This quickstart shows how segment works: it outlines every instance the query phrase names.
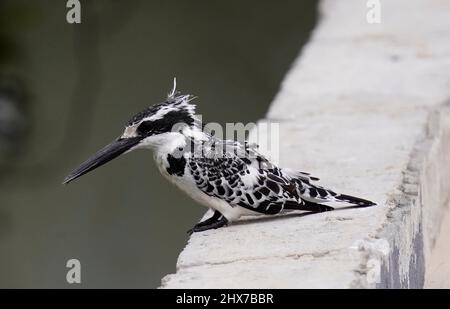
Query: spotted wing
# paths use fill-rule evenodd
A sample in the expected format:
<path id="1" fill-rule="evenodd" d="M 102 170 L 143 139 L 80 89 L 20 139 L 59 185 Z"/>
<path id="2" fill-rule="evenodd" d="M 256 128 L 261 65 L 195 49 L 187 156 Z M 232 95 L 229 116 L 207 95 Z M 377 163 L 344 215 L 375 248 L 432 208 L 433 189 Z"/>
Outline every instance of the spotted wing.
<path id="1" fill-rule="evenodd" d="M 289 203 L 290 209 L 303 209 L 299 206 L 304 206 L 306 201 L 315 202 L 323 202 L 334 197 L 335 193 L 310 183 L 319 179 L 302 172 L 279 168 L 258 152 L 257 145 L 243 144 L 233 141 L 214 140 L 208 145 L 202 144 L 202 156 L 192 157 L 189 161 L 190 172 L 198 188 L 208 195 L 225 200 L 232 206 L 240 206 L 248 209 L 267 214 L 276 214 L 285 208 Z M 308 207 L 307 210 L 315 210 Z"/>
<path id="2" fill-rule="evenodd" d="M 258 159 L 251 160 L 246 158 L 232 157 L 223 157 L 221 158 L 198 158 L 194 160 L 190 160 L 189 165 L 190 172 L 198 188 L 206 194 L 225 200 L 232 206 L 241 206 L 248 209 L 267 214 L 276 214 L 282 210 L 284 201 L 299 202 L 299 198 L 294 187 L 288 179 L 284 178 L 282 174 L 278 168 L 268 169 L 257 168 L 259 164 Z"/>

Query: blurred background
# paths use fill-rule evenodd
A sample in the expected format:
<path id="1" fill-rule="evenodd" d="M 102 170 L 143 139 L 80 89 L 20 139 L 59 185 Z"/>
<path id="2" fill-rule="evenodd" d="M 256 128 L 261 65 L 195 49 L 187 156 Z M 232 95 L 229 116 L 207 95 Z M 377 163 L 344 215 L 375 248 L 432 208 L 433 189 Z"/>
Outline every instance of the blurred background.
<path id="1" fill-rule="evenodd" d="M 0 288 L 23 288 L 74 287 L 66 282 L 66 261 L 75 258 L 80 260 L 82 269 L 82 284 L 76 287 L 105 288 L 151 288 L 159 286 L 161 277 L 175 271 L 176 258 L 188 239 L 186 231 L 193 226 L 206 210 L 192 201 L 160 176 L 152 161 L 151 151 L 138 151 L 119 158 L 68 186 L 61 185 L 61 181 L 71 169 L 121 133 L 126 122 L 132 115 L 146 107 L 163 100 L 172 86 L 172 78 L 176 75 L 180 91 L 197 95 L 198 113 L 203 115 L 204 121 L 227 122 L 251 122 L 263 117 L 284 75 L 308 38 L 316 20 L 316 1 L 285 0 L 281 1 L 233 0 L 174 1 L 116 0 L 81 1 L 81 24 L 67 24 L 66 19 L 67 9 L 65 0 L 0 0 Z"/>

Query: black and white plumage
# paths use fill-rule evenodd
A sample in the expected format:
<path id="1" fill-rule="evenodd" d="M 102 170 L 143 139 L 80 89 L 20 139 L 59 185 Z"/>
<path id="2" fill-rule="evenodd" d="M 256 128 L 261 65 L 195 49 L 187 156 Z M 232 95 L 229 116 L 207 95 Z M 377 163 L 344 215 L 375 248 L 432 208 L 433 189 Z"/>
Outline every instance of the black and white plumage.
<path id="1" fill-rule="evenodd" d="M 321 203 L 332 202 L 342 202 L 361 207 L 376 205 L 372 202 L 364 199 L 338 193 L 315 184 L 318 179 L 306 173 L 277 167 L 258 152 L 256 145 L 243 144 L 238 142 L 218 139 L 205 131 L 195 116 L 195 105 L 190 102 L 194 99 L 191 95 L 180 95 L 176 93 L 175 87 L 164 102 L 154 105 L 137 114 L 128 122 L 122 135 L 83 163 L 63 181 L 67 183 L 96 168 L 121 154 L 140 148 L 149 148 L 153 150 L 156 163 L 162 174 L 199 203 L 215 211 L 212 217 L 195 225 L 191 232 L 195 232 L 223 226 L 232 221 L 236 220 L 243 215 L 258 213 L 272 215 L 288 210 L 296 210 L 318 212 L 333 210 L 333 208 Z"/>

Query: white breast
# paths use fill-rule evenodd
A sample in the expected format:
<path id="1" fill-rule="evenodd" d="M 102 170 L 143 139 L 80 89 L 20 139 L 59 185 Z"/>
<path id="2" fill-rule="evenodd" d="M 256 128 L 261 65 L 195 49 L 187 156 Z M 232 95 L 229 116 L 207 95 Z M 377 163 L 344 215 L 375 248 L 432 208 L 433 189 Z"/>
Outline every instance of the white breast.
<path id="1" fill-rule="evenodd" d="M 240 216 L 249 213 L 245 209 L 239 206 L 235 206 L 233 207 L 223 200 L 219 198 L 213 197 L 206 194 L 197 187 L 193 178 L 189 170 L 187 163 L 185 169 L 183 176 L 170 175 L 167 171 L 169 164 L 167 161 L 167 155 L 157 154 L 155 158 L 156 163 L 162 175 L 197 202 L 206 207 L 214 209 L 223 214 L 229 221 L 233 221 L 239 218 Z"/>

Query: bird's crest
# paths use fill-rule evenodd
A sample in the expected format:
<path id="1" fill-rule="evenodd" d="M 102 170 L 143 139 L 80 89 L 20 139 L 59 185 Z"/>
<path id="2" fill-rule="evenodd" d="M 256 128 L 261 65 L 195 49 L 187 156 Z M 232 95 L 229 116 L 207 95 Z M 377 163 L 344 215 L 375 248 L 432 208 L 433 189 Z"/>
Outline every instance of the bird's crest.
<path id="1" fill-rule="evenodd" d="M 168 100 L 173 99 L 174 99 L 176 93 L 176 89 L 177 85 L 176 77 L 174 77 L 173 82 L 173 87 L 171 91 L 168 95 L 167 98 Z"/>
<path id="2" fill-rule="evenodd" d="M 175 78 L 174 78 L 172 90 L 168 94 L 166 99 L 164 102 L 153 105 L 140 112 L 135 115 L 128 121 L 127 126 L 134 125 L 145 120 L 156 121 L 165 118 L 167 115 L 172 117 L 178 113 L 182 119 L 187 117 L 194 118 L 196 105 L 191 103 L 196 97 L 192 95 L 188 94 L 182 94 L 176 90 L 177 83 Z"/>

